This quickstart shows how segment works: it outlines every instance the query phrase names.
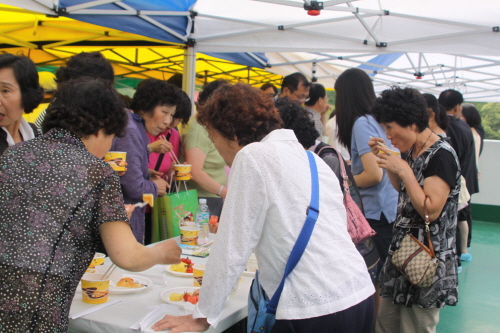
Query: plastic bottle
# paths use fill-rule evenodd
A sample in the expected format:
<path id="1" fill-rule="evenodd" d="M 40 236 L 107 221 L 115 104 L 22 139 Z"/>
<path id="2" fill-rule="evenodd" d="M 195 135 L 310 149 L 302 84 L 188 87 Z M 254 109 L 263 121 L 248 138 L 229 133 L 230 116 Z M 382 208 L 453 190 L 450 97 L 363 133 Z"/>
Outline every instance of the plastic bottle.
<path id="1" fill-rule="evenodd" d="M 198 238 L 198 245 L 202 245 L 208 242 L 209 228 L 209 218 L 210 214 L 209 209 L 206 203 L 206 199 L 201 198 L 203 199 L 199 199 L 199 204 L 196 213 L 195 219 L 196 223 L 200 230 Z"/>

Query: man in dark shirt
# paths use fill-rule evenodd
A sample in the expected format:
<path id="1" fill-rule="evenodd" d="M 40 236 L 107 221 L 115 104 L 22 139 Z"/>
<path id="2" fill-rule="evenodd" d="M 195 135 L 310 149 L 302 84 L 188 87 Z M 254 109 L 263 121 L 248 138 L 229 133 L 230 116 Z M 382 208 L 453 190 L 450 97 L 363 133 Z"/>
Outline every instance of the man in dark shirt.
<path id="1" fill-rule="evenodd" d="M 461 93 L 455 90 L 450 89 L 442 92 L 439 97 L 439 102 L 446 112 L 449 117 L 449 123 L 446 132 L 450 139 L 450 143 L 456 152 L 460 165 L 463 177 L 465 178 L 467 189 L 470 195 L 479 192 L 478 183 L 478 172 L 475 157 L 475 147 L 471 129 L 464 121 L 460 120 L 462 109 L 463 97 Z M 461 260 L 470 261 L 471 257 L 466 248 L 470 247 L 471 229 L 472 220 L 469 200 L 469 205 L 465 208 L 459 211 L 458 217 L 460 233 L 459 234 L 467 239 L 467 247 L 464 242 L 460 244 L 459 237 L 457 237 L 457 253 L 461 254 Z M 467 221 L 466 225 L 464 221 Z"/>

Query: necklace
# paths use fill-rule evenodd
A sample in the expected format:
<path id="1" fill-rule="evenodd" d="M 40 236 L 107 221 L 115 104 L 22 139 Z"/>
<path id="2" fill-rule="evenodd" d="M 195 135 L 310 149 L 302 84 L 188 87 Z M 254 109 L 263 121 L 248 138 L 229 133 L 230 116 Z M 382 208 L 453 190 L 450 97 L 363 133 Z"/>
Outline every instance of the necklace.
<path id="1" fill-rule="evenodd" d="M 419 156 L 420 153 L 427 143 L 431 136 L 434 132 L 433 133 L 432 129 L 430 134 L 424 143 L 419 150 L 415 156 L 415 158 Z"/>

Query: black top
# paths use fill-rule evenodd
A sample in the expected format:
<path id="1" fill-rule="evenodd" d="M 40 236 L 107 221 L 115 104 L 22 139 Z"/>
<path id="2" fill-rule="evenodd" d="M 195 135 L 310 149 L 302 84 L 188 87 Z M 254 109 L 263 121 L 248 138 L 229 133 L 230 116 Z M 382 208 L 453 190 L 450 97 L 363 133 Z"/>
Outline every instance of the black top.
<path id="1" fill-rule="evenodd" d="M 459 161 L 462 174 L 466 181 L 467 189 L 471 195 L 479 192 L 478 183 L 478 174 L 475 157 L 475 147 L 471 129 L 465 122 L 461 120 L 449 115 L 449 123 L 446 132 L 450 139 L 449 142 L 455 151 Z"/>
<path id="2" fill-rule="evenodd" d="M 456 182 L 455 175 L 458 170 L 455 161 L 454 157 L 448 150 L 440 149 L 434 154 L 434 158 L 430 160 L 426 168 L 423 172 L 424 178 L 427 178 L 436 175 L 442 179 L 452 188 L 454 187 Z"/>

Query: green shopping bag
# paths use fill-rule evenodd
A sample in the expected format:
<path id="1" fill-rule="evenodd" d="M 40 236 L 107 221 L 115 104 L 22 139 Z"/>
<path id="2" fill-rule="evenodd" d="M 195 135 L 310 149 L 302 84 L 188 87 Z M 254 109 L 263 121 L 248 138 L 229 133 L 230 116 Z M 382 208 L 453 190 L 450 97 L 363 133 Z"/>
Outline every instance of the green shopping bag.
<path id="1" fill-rule="evenodd" d="M 152 242 L 156 242 L 170 238 L 175 237 L 180 235 L 180 231 L 179 226 L 181 221 L 186 220 L 192 221 L 198 205 L 198 196 L 196 190 L 188 190 L 190 191 L 185 191 L 170 193 L 162 197 L 155 199 L 154 207 L 152 209 Z"/>

